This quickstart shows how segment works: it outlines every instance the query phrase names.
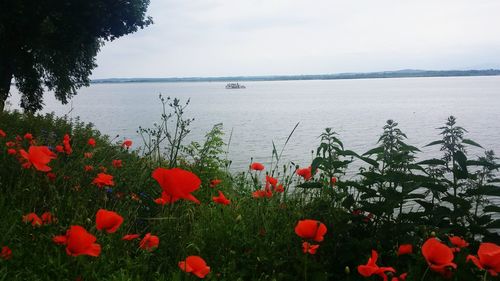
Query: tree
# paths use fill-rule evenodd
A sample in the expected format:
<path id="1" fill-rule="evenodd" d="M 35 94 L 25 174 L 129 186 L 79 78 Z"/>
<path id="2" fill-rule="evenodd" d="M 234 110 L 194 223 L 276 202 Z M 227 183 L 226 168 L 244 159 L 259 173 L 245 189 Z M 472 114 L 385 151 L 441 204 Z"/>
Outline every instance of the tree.
<path id="1" fill-rule="evenodd" d="M 20 0 L 0 0 L 0 110 L 3 110 L 10 91 L 10 87 L 13 80 L 21 95 L 21 106 L 25 111 L 33 112 L 42 109 L 44 89 L 54 92 L 57 99 L 64 104 L 75 94 L 77 89 L 83 86 L 88 86 L 90 81 L 89 77 L 96 66 L 95 57 L 106 41 L 111 41 L 122 36 L 136 31 L 152 24 L 152 18 L 145 15 L 150 0 L 48 0 L 42 1 Z"/>

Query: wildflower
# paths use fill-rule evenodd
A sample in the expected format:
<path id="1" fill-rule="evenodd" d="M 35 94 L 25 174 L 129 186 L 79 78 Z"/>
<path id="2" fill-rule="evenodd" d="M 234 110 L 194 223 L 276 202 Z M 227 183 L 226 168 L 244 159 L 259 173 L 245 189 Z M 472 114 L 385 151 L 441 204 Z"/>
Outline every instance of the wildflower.
<path id="1" fill-rule="evenodd" d="M 0 130 L 0 137 L 5 138 L 6 137 L 6 133 L 1 129 Z"/>
<path id="2" fill-rule="evenodd" d="M 453 252 L 459 252 L 461 248 L 465 248 L 465 247 L 469 246 L 469 243 L 467 242 L 462 238 L 458 236 L 450 236 L 449 239 L 451 243 L 451 244 L 455 246 L 455 248 L 452 248 Z"/>
<path id="3" fill-rule="evenodd" d="M 11 148 L 7 150 L 7 153 L 10 155 L 14 155 L 18 152 L 14 149 Z"/>
<path id="4" fill-rule="evenodd" d="M 431 270 L 439 273 L 445 277 L 451 277 L 452 272 L 451 269 L 456 269 L 457 265 L 452 262 L 454 258 L 453 252 L 450 248 L 439 241 L 435 238 L 429 238 L 422 246 L 422 253 L 428 264 Z"/>
<path id="5" fill-rule="evenodd" d="M 276 186 L 273 190 L 273 191 L 277 193 L 281 193 L 284 192 L 284 188 L 282 184 L 280 184 Z"/>
<path id="6" fill-rule="evenodd" d="M 68 155 L 72 153 L 72 149 L 70 144 L 70 140 L 71 140 L 69 135 L 67 134 L 66 133 L 63 139 L 64 151 L 65 149 L 66 154 L 68 154 Z"/>
<path id="7" fill-rule="evenodd" d="M 159 237 L 154 235 L 152 235 L 149 233 L 147 233 L 141 241 L 139 246 L 142 250 L 143 249 L 150 251 L 154 250 L 159 244 Z"/>
<path id="8" fill-rule="evenodd" d="M 408 274 L 406 273 L 401 274 L 399 277 L 394 277 L 390 280 L 393 281 L 405 281 L 407 277 Z"/>
<path id="9" fill-rule="evenodd" d="M 51 212 L 45 212 L 41 215 L 41 219 L 44 225 L 51 224 L 55 221 L 55 220 Z"/>
<path id="10" fill-rule="evenodd" d="M 30 213 L 28 214 L 23 216 L 23 222 L 28 223 L 32 223 L 30 224 L 34 227 L 38 227 L 42 226 L 43 222 L 40 218 L 36 213 Z"/>
<path id="11" fill-rule="evenodd" d="M 64 147 L 60 145 L 57 145 L 55 148 L 56 151 L 60 153 L 63 153 L 64 151 Z"/>
<path id="12" fill-rule="evenodd" d="M 112 160 L 112 166 L 116 168 L 121 168 L 122 166 L 122 160 Z"/>
<path id="13" fill-rule="evenodd" d="M 85 152 L 84 154 L 84 158 L 89 159 L 91 159 L 93 157 L 93 153 L 89 152 Z"/>
<path id="14" fill-rule="evenodd" d="M 6 260 L 10 259 L 12 256 L 12 250 L 7 246 L 3 246 L 0 252 L 0 258 Z"/>
<path id="15" fill-rule="evenodd" d="M 331 185 L 335 185 L 337 182 L 337 178 L 336 177 L 332 177 L 330 180 Z"/>
<path id="16" fill-rule="evenodd" d="M 47 178 L 51 181 L 55 181 L 56 177 L 56 174 L 51 172 L 50 172 L 46 174 Z"/>
<path id="17" fill-rule="evenodd" d="M 268 198 L 272 197 L 273 194 L 272 193 L 269 189 L 264 189 L 266 190 L 258 190 L 253 192 L 252 195 L 253 198 L 262 198 L 266 197 Z"/>
<path id="18" fill-rule="evenodd" d="M 316 220 L 313 220 L 307 219 L 305 220 L 300 220 L 297 224 L 295 228 L 295 233 L 300 237 L 304 239 L 311 239 L 317 242 L 319 242 L 323 241 L 324 237 L 325 233 L 326 235 L 327 230 L 326 226 L 322 223 Z"/>
<path id="19" fill-rule="evenodd" d="M 500 272 L 500 246 L 493 243 L 481 243 L 477 253 L 478 257 L 471 255 L 467 255 L 467 261 L 472 261 L 478 268 L 482 270 L 486 270 L 491 276 L 498 276 Z"/>
<path id="20" fill-rule="evenodd" d="M 162 168 L 158 168 L 152 172 L 152 176 L 159 184 L 163 190 L 162 194 L 162 198 L 169 199 L 170 203 L 172 203 L 180 199 L 189 200 L 199 204 L 199 200 L 194 197 L 191 193 L 198 189 L 201 184 L 201 180 L 194 174 L 188 171 L 178 168 L 168 169 Z"/>
<path id="21" fill-rule="evenodd" d="M 122 147 L 124 147 L 128 149 L 132 146 L 132 141 L 128 139 L 126 140 L 122 143 Z"/>
<path id="22" fill-rule="evenodd" d="M 210 274 L 210 268 L 202 258 L 198 256 L 188 256 L 184 261 L 180 261 L 178 264 L 179 268 L 183 271 L 187 273 L 191 273 L 198 277 L 199 278 L 205 278 L 205 277 L 209 272 Z"/>
<path id="23" fill-rule="evenodd" d="M 28 168 L 33 165 L 36 169 L 40 171 L 47 172 L 52 169 L 47 165 L 51 160 L 56 158 L 55 154 L 46 146 L 30 146 L 27 153 L 25 150 L 21 149 L 19 152 L 26 162 L 24 165 Z"/>
<path id="24" fill-rule="evenodd" d="M 124 236 L 123 235 L 122 240 L 130 241 L 131 240 L 137 239 L 141 236 L 138 234 L 128 234 Z"/>
<path id="25" fill-rule="evenodd" d="M 266 176 L 266 183 L 269 183 L 271 186 L 276 187 L 276 186 L 278 182 L 279 181 L 275 178 L 271 177 L 267 175 Z"/>
<path id="26" fill-rule="evenodd" d="M 300 169 L 297 169 L 296 174 L 304 178 L 305 181 L 307 181 L 312 178 L 312 168 L 310 165 L 309 167 Z"/>
<path id="27" fill-rule="evenodd" d="M 99 230 L 106 230 L 107 233 L 112 233 L 116 232 L 123 222 L 124 218 L 117 213 L 112 211 L 110 211 L 103 209 L 99 209 L 96 214 L 96 229 Z"/>
<path id="28" fill-rule="evenodd" d="M 85 165 L 84 169 L 86 172 L 93 171 L 93 169 L 94 169 L 92 165 Z"/>
<path id="29" fill-rule="evenodd" d="M 113 177 L 112 175 L 107 174 L 103 173 L 99 173 L 95 179 L 93 180 L 92 184 L 94 184 L 101 188 L 104 186 L 114 186 Z"/>
<path id="30" fill-rule="evenodd" d="M 403 255 L 412 254 L 413 250 L 413 248 L 412 244 L 403 244 L 399 246 L 397 254 L 398 256 Z"/>
<path id="31" fill-rule="evenodd" d="M 364 277 L 369 277 L 373 275 L 377 275 L 383 278 L 384 281 L 388 280 L 387 279 L 387 274 L 386 276 L 385 272 L 390 272 L 394 273 L 395 269 L 391 267 L 380 267 L 376 264 L 378 257 L 378 253 L 374 250 L 372 250 L 371 256 L 368 260 L 367 264 L 365 265 L 359 265 L 357 269 L 358 269 L 358 273 Z"/>
<path id="32" fill-rule="evenodd" d="M 222 181 L 223 180 L 218 179 L 214 179 L 210 181 L 210 187 L 213 188 L 220 184 Z"/>
<path id="33" fill-rule="evenodd" d="M 303 249 L 303 253 L 308 253 L 314 255 L 319 247 L 319 245 L 314 245 L 307 242 L 303 242 L 302 247 Z"/>
<path id="34" fill-rule="evenodd" d="M 66 235 L 62 235 L 53 237 L 53 242 L 60 245 L 66 245 L 66 253 L 71 256 L 87 255 L 96 257 L 100 255 L 101 250 L 101 246 L 96 243 L 96 237 L 86 231 L 83 227 L 76 225 L 72 226 L 67 230 Z"/>
<path id="35" fill-rule="evenodd" d="M 218 191 L 219 195 L 218 197 L 213 197 L 212 200 L 216 203 L 218 203 L 224 205 L 229 205 L 231 201 L 226 198 L 224 194 L 220 191 Z"/>
<path id="36" fill-rule="evenodd" d="M 263 164 L 262 164 L 258 162 L 254 162 L 250 165 L 250 169 L 252 170 L 261 171 L 265 169 Z"/>
<path id="37" fill-rule="evenodd" d="M 29 141 L 33 140 L 33 137 L 31 133 L 27 133 L 24 135 L 24 139 L 28 140 Z"/>
<path id="38" fill-rule="evenodd" d="M 89 138 L 87 144 L 93 147 L 95 147 L 96 143 L 95 139 L 93 138 Z"/>

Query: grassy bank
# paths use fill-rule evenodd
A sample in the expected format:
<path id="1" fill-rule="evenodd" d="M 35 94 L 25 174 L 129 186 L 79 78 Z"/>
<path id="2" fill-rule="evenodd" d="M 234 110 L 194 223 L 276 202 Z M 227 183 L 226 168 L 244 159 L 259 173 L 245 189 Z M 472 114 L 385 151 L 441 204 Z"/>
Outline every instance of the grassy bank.
<path id="1" fill-rule="evenodd" d="M 279 163 L 279 152 L 273 152 L 275 166 L 259 168 L 257 164 L 242 174 L 229 174 L 223 153 L 222 128 L 215 125 L 202 143 L 183 144 L 183 138 L 189 131 L 189 120 L 183 117 L 182 106 L 175 104 L 164 109 L 162 121 L 154 129 L 140 129 L 146 143 L 130 145 L 125 139 L 111 140 L 88 125 L 51 116 L 34 116 L 11 112 L 0 113 L 0 214 L 0 247 L 8 247 L 0 257 L 0 280 L 196 280 L 201 275 L 210 280 L 408 280 L 497 280 L 493 273 L 500 271 L 498 266 L 478 257 L 488 271 L 479 269 L 468 256 L 476 254 L 482 242 L 500 243 L 496 229 L 500 228 L 500 221 L 496 219 L 500 209 L 488 200 L 500 196 L 497 159 L 488 151 L 478 159 L 467 159 L 468 146 L 479 147 L 451 117 L 440 131 L 442 138 L 429 144 L 441 147 L 442 154 L 418 163 L 414 160 L 420 149 L 404 142 L 405 136 L 391 120 L 384 126 L 378 146 L 362 154 L 344 149 L 341 140 L 330 128 L 322 134 L 316 157 L 309 167 L 295 167 L 287 163 Z M 95 237 L 100 249 L 98 256 L 80 248 L 89 241 L 76 239 L 75 245 L 66 230 L 78 225 Z M 178 264 L 189 256 L 200 256 L 210 268 L 208 275 L 205 268 L 188 270 Z M 365 163 L 356 180 L 347 180 L 343 174 L 354 159 Z M 97 216 L 100 209 L 112 211 L 124 219 L 122 223 L 106 217 L 104 225 Z M 412 245 L 412 253 L 397 255 L 400 245 Z M 373 250 L 379 255 L 376 265 L 367 262 Z M 48 147 L 43 157 L 35 153 L 38 147 Z M 319 222 L 306 226 L 299 224 L 303 219 Z M 138 234 L 138 238 L 130 240 L 121 239 L 128 234 Z M 217 199 L 221 191 L 230 202 Z M 500 261 L 500 250 L 490 255 Z M 150 240 L 143 240 L 148 233 L 157 238 Z M 50 211 L 51 219 L 40 217 Z M 37 162 L 42 159 L 50 169 Z M 64 235 L 63 242 L 53 239 Z M 118 227 L 109 233 L 109 225 Z M 424 242 L 430 251 L 422 250 Z"/>

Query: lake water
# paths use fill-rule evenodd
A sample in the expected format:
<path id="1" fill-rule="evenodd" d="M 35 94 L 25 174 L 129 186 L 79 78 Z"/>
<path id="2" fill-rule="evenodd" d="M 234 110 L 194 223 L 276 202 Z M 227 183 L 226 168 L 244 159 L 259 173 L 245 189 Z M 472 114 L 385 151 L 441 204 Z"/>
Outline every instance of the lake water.
<path id="1" fill-rule="evenodd" d="M 430 142 L 440 138 L 437 128 L 443 125 L 450 114 L 458 118 L 458 123 L 469 131 L 467 137 L 476 141 L 486 148 L 500 153 L 500 77 L 400 78 L 386 79 L 244 82 L 246 89 L 225 90 L 225 82 L 96 84 L 80 90 L 78 95 L 67 105 L 62 105 L 54 99 L 53 94 L 46 94 L 44 112 L 54 112 L 58 115 L 80 116 L 82 121 L 94 123 L 99 130 L 113 137 L 119 135 L 118 139 L 129 138 L 133 140 L 135 148 L 142 143 L 136 132 L 139 126 L 148 127 L 160 120 L 161 108 L 158 94 L 192 101 L 186 110 L 186 117 L 194 117 L 190 140 L 202 140 L 205 133 L 216 123 L 223 123 L 227 141 L 232 130 L 232 138 L 229 148 L 229 159 L 233 160 L 232 170 L 237 171 L 247 170 L 250 159 L 268 164 L 271 160 L 273 140 L 279 151 L 296 123 L 300 123 L 285 150 L 283 157 L 302 166 L 309 165 L 312 158 L 311 150 L 315 149 L 319 143 L 318 137 L 328 126 L 337 132 L 347 148 L 362 153 L 375 146 L 386 120 L 394 119 L 408 136 L 408 143 L 420 148 Z M 438 148 L 424 148 L 420 158 L 440 156 Z M 15 90 L 10 100 L 14 108 L 18 108 L 19 96 Z M 473 150 L 470 156 L 481 155 L 481 151 Z"/>

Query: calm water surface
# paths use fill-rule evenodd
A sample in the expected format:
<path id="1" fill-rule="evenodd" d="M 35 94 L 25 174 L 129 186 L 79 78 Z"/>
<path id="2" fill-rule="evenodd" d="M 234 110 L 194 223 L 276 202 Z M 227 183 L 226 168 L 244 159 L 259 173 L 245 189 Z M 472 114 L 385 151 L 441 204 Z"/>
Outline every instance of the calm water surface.
<path id="1" fill-rule="evenodd" d="M 409 138 L 408 143 L 421 147 L 433 140 L 439 139 L 439 130 L 434 129 L 443 125 L 449 115 L 457 116 L 459 123 L 469 131 L 467 137 L 479 142 L 484 147 L 500 153 L 500 77 L 456 77 L 450 78 L 417 78 L 299 81 L 244 82 L 246 89 L 225 90 L 225 82 L 96 84 L 80 90 L 69 105 L 62 105 L 56 101 L 51 93 L 46 95 L 44 112 L 54 112 L 58 115 L 80 116 L 82 121 L 94 123 L 99 130 L 113 137 L 119 134 L 119 139 L 132 138 L 136 147 L 142 143 L 136 132 L 139 126 L 148 127 L 160 120 L 161 106 L 157 95 L 176 97 L 184 101 L 191 98 L 191 102 L 186 111 L 186 116 L 195 118 L 190 139 L 201 141 L 205 133 L 216 123 L 223 123 L 227 140 L 232 129 L 232 138 L 229 148 L 229 159 L 233 160 L 232 169 L 236 171 L 246 170 L 251 159 L 265 163 L 271 162 L 272 140 L 280 150 L 296 122 L 300 123 L 284 153 L 284 158 L 300 165 L 309 165 L 312 157 L 311 152 L 319 143 L 318 135 L 327 127 L 333 127 L 347 148 L 362 153 L 374 147 L 387 119 L 395 119 Z M 440 156 L 437 148 L 424 148 L 421 158 Z M 19 102 L 19 95 L 14 91 L 10 101 L 16 109 Z M 482 151 L 474 150 L 468 154 L 480 155 Z"/>

